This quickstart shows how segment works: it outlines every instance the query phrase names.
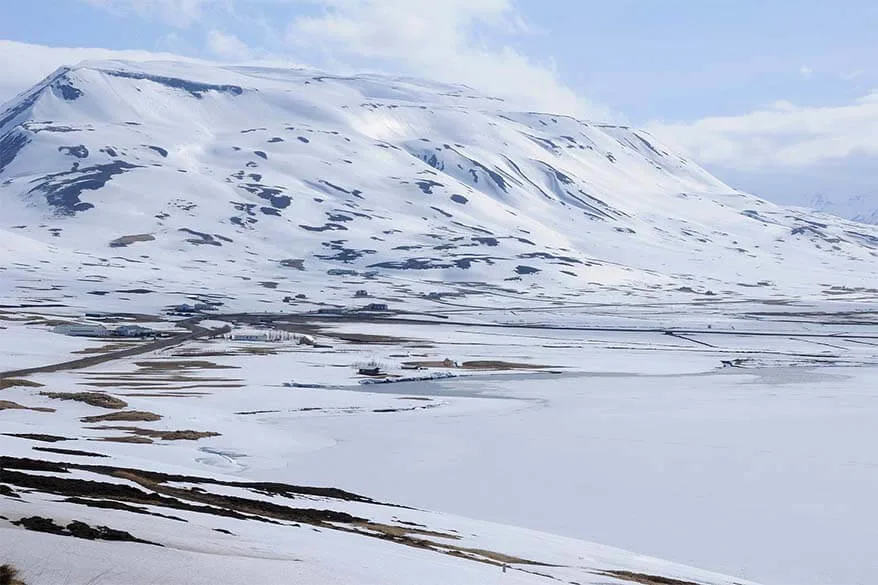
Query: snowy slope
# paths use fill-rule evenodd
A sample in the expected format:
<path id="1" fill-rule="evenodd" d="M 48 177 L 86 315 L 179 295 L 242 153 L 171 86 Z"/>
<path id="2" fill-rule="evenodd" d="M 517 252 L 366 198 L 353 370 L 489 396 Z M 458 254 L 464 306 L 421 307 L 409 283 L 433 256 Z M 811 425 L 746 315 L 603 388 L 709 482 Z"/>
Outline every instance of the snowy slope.
<path id="1" fill-rule="evenodd" d="M 5 209 L 0 234 L 8 254 L 0 296 L 13 299 L 100 296 L 102 305 L 168 302 L 168 294 L 220 293 L 253 307 L 301 290 L 330 301 L 368 282 L 371 290 L 425 292 L 427 281 L 479 283 L 537 297 L 574 298 L 585 292 L 610 299 L 701 295 L 750 298 L 817 297 L 836 289 L 860 290 L 873 284 L 878 229 L 786 209 L 733 190 L 690 161 L 675 155 L 645 132 L 546 114 L 507 111 L 502 101 L 478 95 L 467 88 L 369 75 L 338 77 L 308 71 L 160 63 L 95 62 L 61 69 L 10 104 L 0 116 L 0 193 Z M 47 280 L 57 289 L 32 291 Z"/>

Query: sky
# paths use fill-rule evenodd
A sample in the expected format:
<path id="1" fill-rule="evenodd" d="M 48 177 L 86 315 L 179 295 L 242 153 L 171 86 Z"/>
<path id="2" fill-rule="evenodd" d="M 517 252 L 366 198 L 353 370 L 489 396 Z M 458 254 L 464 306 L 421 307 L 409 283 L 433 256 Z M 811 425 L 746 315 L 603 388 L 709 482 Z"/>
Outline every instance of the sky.
<path id="1" fill-rule="evenodd" d="M 342 72 L 369 70 L 463 83 L 505 98 L 516 107 L 572 114 L 586 119 L 623 122 L 648 129 L 737 187 L 783 202 L 805 202 L 818 193 L 835 197 L 865 196 L 878 203 L 878 105 L 878 2 L 861 0 L 491 0 L 0 0 L 0 37 L 18 58 L 0 82 L 0 101 L 38 80 L 63 62 L 115 56 L 109 51 L 61 51 L 18 45 L 139 51 L 122 57 L 146 59 L 153 53 L 227 62 L 270 61 Z"/>

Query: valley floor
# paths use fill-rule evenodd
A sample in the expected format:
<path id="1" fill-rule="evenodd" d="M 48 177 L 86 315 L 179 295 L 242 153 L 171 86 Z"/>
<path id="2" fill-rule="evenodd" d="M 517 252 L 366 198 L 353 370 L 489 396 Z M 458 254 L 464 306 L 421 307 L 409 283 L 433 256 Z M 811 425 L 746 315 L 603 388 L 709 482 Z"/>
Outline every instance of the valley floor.
<path id="1" fill-rule="evenodd" d="M 686 329 L 612 327 L 600 331 L 469 323 L 359 321 L 259 317 L 279 340 L 233 341 L 222 327 L 252 326 L 256 316 L 213 315 L 198 325 L 207 336 L 182 337 L 164 347 L 79 368 L 0 377 L 0 561 L 16 563 L 29 584 L 72 583 L 567 583 L 673 585 L 706 584 L 853 585 L 878 581 L 878 531 L 872 513 L 878 481 L 878 333 L 873 325 L 834 319 L 767 320 L 705 328 L 686 322 Z M 105 355 L 148 342 L 69 338 L 49 332 L 46 313 L 6 312 L 0 344 L 3 371 Z M 366 366 L 380 369 L 379 379 L 358 374 Z"/>

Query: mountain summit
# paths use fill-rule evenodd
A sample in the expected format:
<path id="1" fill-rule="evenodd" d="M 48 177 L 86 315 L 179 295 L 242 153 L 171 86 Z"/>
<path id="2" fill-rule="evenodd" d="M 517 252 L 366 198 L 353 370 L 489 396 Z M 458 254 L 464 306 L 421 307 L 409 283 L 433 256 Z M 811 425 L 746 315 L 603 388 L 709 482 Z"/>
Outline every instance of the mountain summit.
<path id="1" fill-rule="evenodd" d="M 330 299 L 366 284 L 385 293 L 423 293 L 442 284 L 458 284 L 546 299 L 578 298 L 587 291 L 602 299 L 705 295 L 749 298 L 814 297 L 870 286 L 878 242 L 878 229 L 783 208 L 731 188 L 642 131 L 545 113 L 509 111 L 504 103 L 464 87 L 373 75 L 334 76 L 308 70 L 107 61 L 62 68 L 8 105 L 0 115 L 0 194 L 5 208 L 0 236 L 8 255 L 2 295 L 18 298 L 38 280 L 52 282 L 68 295 L 91 291 L 114 298 L 132 288 L 171 294 L 217 291 L 253 303 L 277 301 L 285 292 L 300 291 Z"/>

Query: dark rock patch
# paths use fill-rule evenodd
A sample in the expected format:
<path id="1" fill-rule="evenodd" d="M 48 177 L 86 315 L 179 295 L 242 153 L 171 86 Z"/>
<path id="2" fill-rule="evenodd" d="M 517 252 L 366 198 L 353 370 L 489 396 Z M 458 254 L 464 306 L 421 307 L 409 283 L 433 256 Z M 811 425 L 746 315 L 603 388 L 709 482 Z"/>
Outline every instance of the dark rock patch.
<path id="1" fill-rule="evenodd" d="M 334 240 L 336 241 L 324 242 L 321 244 L 327 248 L 336 252 L 336 254 L 330 255 L 322 255 L 316 254 L 315 257 L 325 260 L 340 261 L 340 262 L 349 263 L 362 257 L 368 254 L 374 254 L 378 252 L 370 249 L 362 250 L 353 249 L 345 246 L 346 240 Z"/>
<path id="2" fill-rule="evenodd" d="M 254 151 L 254 155 L 255 155 L 265 160 L 267 160 L 267 154 L 263 151 Z"/>
<path id="3" fill-rule="evenodd" d="M 83 145 L 78 145 L 74 146 L 59 146 L 58 151 L 63 153 L 69 156 L 72 156 L 81 159 L 87 158 L 89 156 L 89 152 L 87 148 Z"/>
<path id="4" fill-rule="evenodd" d="M 525 275 L 532 274 L 540 272 L 540 269 L 525 265 L 517 265 L 515 271 L 518 275 Z"/>
<path id="5" fill-rule="evenodd" d="M 4 433 L 4 436 L 26 439 L 35 441 L 51 443 L 72 440 L 74 440 L 69 438 L 60 436 L 44 434 L 26 433 Z"/>
<path id="6" fill-rule="evenodd" d="M 306 144 L 310 142 L 311 141 L 307 138 L 303 136 L 298 136 L 297 139 L 301 142 Z"/>
<path id="7" fill-rule="evenodd" d="M 488 230 L 483 228 L 468 225 L 461 222 L 456 221 L 452 221 L 451 223 L 460 227 L 471 230 L 478 233 L 484 234 L 488 236 L 493 236 L 494 234 Z"/>
<path id="8" fill-rule="evenodd" d="M 468 203 L 468 199 L 465 196 L 457 194 L 455 194 L 450 196 L 450 198 L 453 202 L 464 205 Z"/>
<path id="9" fill-rule="evenodd" d="M 212 235 L 200 232 L 187 228 L 180 228 L 179 231 L 195 236 L 195 238 L 189 238 L 185 240 L 188 242 L 197 245 L 205 245 L 222 246 L 221 242 L 216 240 Z"/>
<path id="10" fill-rule="evenodd" d="M 197 98 L 202 98 L 204 93 L 211 91 L 233 95 L 240 95 L 244 92 L 241 87 L 233 85 L 221 85 L 211 84 L 169 77 L 159 76 L 136 72 L 115 70 L 102 70 L 105 74 L 116 77 L 140 80 L 146 80 L 176 89 L 182 90 Z"/>
<path id="11" fill-rule="evenodd" d="M 274 208 L 279 209 L 285 209 L 291 204 L 292 198 L 282 194 L 284 189 L 277 187 L 268 187 L 255 183 L 249 183 L 244 185 L 239 185 L 239 188 L 254 194 L 260 198 L 269 201 Z"/>
<path id="12" fill-rule="evenodd" d="M 300 224 L 299 227 L 308 231 L 316 232 L 335 231 L 347 231 L 347 228 L 345 226 L 335 223 L 328 223 L 321 226 L 311 226 Z"/>
<path id="13" fill-rule="evenodd" d="M 245 213 L 249 216 L 254 216 L 255 214 L 254 210 L 257 206 L 256 204 L 248 203 L 236 202 L 232 202 L 233 207 L 238 211 Z"/>
<path id="14" fill-rule="evenodd" d="M 110 457 L 107 455 L 86 451 L 70 449 L 66 449 L 47 447 L 38 447 L 36 446 L 31 448 L 36 451 L 47 452 L 66 455 L 75 456 L 99 458 L 105 458 Z"/>
<path id="15" fill-rule="evenodd" d="M 317 182 L 337 191 L 341 192 L 345 194 L 351 194 L 351 192 L 326 180 L 321 179 Z"/>
<path id="16" fill-rule="evenodd" d="M 439 187 L 444 186 L 443 184 L 435 181 L 429 180 L 420 180 L 416 181 L 416 185 L 426 194 L 432 194 L 432 189 L 435 187 Z"/>
<path id="17" fill-rule="evenodd" d="M 82 91 L 74 86 L 72 84 L 68 79 L 63 82 L 57 82 L 53 87 L 57 92 L 61 98 L 67 101 L 74 101 L 83 95 Z"/>
<path id="18" fill-rule="evenodd" d="M 56 524 L 52 519 L 35 516 L 23 518 L 12 523 L 28 530 L 66 536 L 70 536 L 82 539 L 131 542 L 161 546 L 155 543 L 136 538 L 126 531 L 118 530 L 102 526 L 92 527 L 82 521 L 71 521 L 66 527 Z"/>
<path id="19" fill-rule="evenodd" d="M 59 215 L 70 215 L 93 208 L 93 204 L 80 201 L 80 195 L 87 190 L 99 190 L 115 176 L 140 167 L 123 161 L 114 162 L 48 175 L 32 182 L 39 182 L 29 193 L 43 193 L 48 204 L 52 206 Z"/>
<path id="20" fill-rule="evenodd" d="M 0 173 L 14 160 L 17 155 L 30 141 L 25 133 L 18 131 L 12 131 L 3 136 L 0 140 Z"/>
<path id="21" fill-rule="evenodd" d="M 566 256 L 556 255 L 546 252 L 533 252 L 519 255 L 518 258 L 523 259 L 532 259 L 553 260 L 567 264 L 583 264 L 583 262 L 577 258 Z"/>
<path id="22" fill-rule="evenodd" d="M 301 271 L 305 270 L 304 263 L 304 259 L 285 259 L 280 261 L 280 265 L 284 267 L 293 268 Z"/>
<path id="23" fill-rule="evenodd" d="M 154 241 L 156 238 L 151 234 L 135 234 L 129 235 L 122 236 L 111 241 L 108 245 L 112 248 L 119 248 L 126 247 L 136 242 Z"/>
<path id="24" fill-rule="evenodd" d="M 452 214 L 445 211 L 440 208 L 433 206 L 430 208 L 448 218 L 450 218 L 454 216 Z"/>
<path id="25" fill-rule="evenodd" d="M 147 145 L 147 148 L 156 152 L 161 156 L 166 159 L 168 155 L 168 151 L 164 148 L 152 145 Z"/>
<path id="26" fill-rule="evenodd" d="M 256 224 L 258 220 L 252 217 L 243 218 L 237 217 L 232 217 L 228 219 L 232 224 L 241 227 L 252 227 L 252 224 Z"/>

